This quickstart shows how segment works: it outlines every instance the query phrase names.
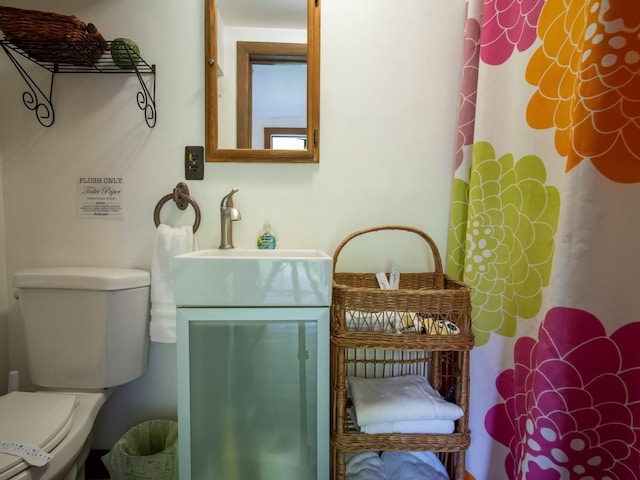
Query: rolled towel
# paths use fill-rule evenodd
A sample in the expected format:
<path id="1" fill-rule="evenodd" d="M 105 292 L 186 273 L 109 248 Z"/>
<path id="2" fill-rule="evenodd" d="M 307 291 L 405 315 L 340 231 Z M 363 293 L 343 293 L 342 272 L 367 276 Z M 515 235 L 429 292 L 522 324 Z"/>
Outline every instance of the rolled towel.
<path id="1" fill-rule="evenodd" d="M 347 309 L 346 314 L 346 326 L 348 330 L 355 331 L 372 331 L 390 333 L 394 333 L 397 314 L 393 312 L 366 312 L 355 310 L 351 310 Z"/>
<path id="2" fill-rule="evenodd" d="M 381 458 L 388 479 L 393 480 L 414 480 L 418 479 L 427 480 L 450 480 L 448 473 L 434 452 L 409 452 L 383 451 Z"/>
<path id="3" fill-rule="evenodd" d="M 387 478 L 381 458 L 376 452 L 360 452 L 362 453 L 350 454 L 345 454 L 346 460 L 346 473 L 345 480 L 384 480 Z"/>
<path id="4" fill-rule="evenodd" d="M 429 383 L 426 378 L 416 375 L 405 376 L 378 378 L 365 378 L 348 376 L 347 380 L 358 419 L 359 425 L 367 425 L 400 421 L 431 420 L 458 420 L 465 412 L 456 404 L 445 401 L 442 397 Z"/>

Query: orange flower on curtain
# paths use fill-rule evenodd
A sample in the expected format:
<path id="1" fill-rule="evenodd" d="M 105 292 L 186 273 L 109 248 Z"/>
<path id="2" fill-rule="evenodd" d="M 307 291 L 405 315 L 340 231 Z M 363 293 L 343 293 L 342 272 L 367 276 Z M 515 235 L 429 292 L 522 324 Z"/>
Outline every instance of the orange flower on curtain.
<path id="1" fill-rule="evenodd" d="M 533 55 L 527 67 L 526 80 L 537 88 L 528 105 L 527 122 L 531 127 L 539 129 L 555 128 L 555 148 L 561 156 L 566 157 L 566 172 L 588 158 L 600 173 L 615 182 L 626 183 L 640 182 L 640 9 L 636 0 L 587 1 L 583 0 L 548 0 L 543 7 L 538 24 L 538 35 L 543 43 Z"/>

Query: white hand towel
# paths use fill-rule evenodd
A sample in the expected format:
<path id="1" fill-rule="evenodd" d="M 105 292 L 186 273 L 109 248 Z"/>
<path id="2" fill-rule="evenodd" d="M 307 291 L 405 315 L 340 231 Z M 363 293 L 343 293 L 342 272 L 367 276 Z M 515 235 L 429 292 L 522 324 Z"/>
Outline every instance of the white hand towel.
<path id="1" fill-rule="evenodd" d="M 189 226 L 174 228 L 161 223 L 157 229 L 151 267 L 151 305 L 150 340 L 154 342 L 169 343 L 176 343 L 176 307 L 174 302 L 173 283 L 173 256 L 194 251 L 194 241 L 193 228 Z"/>
<path id="2" fill-rule="evenodd" d="M 355 454 L 346 454 L 346 473 L 345 480 L 384 480 L 387 478 L 381 458 L 376 452 L 363 452 Z"/>
<path id="3" fill-rule="evenodd" d="M 349 376 L 347 378 L 359 424 L 364 425 L 400 421 L 431 420 L 456 420 L 464 414 L 463 410 L 456 404 L 445 401 L 441 396 L 428 382 L 424 377 L 416 375 L 379 378 L 364 378 Z"/>
<path id="4" fill-rule="evenodd" d="M 445 468 L 436 455 L 432 452 L 407 452 L 385 451 L 380 455 L 386 472 L 387 478 L 391 480 L 414 480 L 418 479 L 431 480 L 449 480 L 449 476 Z"/>

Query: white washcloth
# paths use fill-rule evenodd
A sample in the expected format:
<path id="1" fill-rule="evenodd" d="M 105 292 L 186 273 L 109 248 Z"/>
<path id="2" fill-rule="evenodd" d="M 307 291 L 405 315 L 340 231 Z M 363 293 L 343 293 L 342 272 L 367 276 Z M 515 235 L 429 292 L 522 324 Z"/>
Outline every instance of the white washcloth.
<path id="1" fill-rule="evenodd" d="M 346 473 L 345 480 L 384 480 L 387 478 L 381 458 L 376 452 L 362 452 L 355 454 L 345 454 L 346 462 Z"/>
<path id="2" fill-rule="evenodd" d="M 449 434 L 454 432 L 456 423 L 452 420 L 424 420 L 387 422 L 364 425 L 360 425 L 354 408 L 348 408 L 347 412 L 355 426 L 363 433 L 374 434 L 402 433 L 409 434 Z"/>
<path id="3" fill-rule="evenodd" d="M 407 452 L 385 451 L 380 455 L 386 472 L 387 478 L 391 480 L 413 480 L 417 479 L 428 480 L 449 480 L 450 478 L 445 468 L 436 455 L 432 452 Z"/>
<path id="4" fill-rule="evenodd" d="M 194 248 L 194 241 L 193 228 L 189 226 L 174 228 L 161 223 L 157 229 L 151 267 L 151 305 L 150 340 L 155 342 L 170 343 L 176 343 L 176 307 L 174 302 L 173 283 L 173 257 L 180 254 L 192 252 Z"/>
<path id="5" fill-rule="evenodd" d="M 458 420 L 465 412 L 456 404 L 445 401 L 441 396 L 428 382 L 426 378 L 416 375 L 379 378 L 364 378 L 349 376 L 347 379 L 359 424 L 364 425 L 401 421 L 430 420 Z"/>

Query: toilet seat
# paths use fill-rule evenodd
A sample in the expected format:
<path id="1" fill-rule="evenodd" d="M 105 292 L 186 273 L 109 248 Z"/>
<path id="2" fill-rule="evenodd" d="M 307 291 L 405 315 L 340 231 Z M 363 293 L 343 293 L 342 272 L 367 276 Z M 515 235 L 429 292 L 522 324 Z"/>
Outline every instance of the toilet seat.
<path id="1" fill-rule="evenodd" d="M 34 446 L 47 453 L 52 451 L 66 436 L 73 426 L 74 412 L 77 402 L 76 396 L 62 393 L 36 392 L 12 392 L 0 398 L 0 442 L 18 442 Z M 5 453 L 0 453 L 0 480 L 9 479 L 31 466 L 20 457 Z"/>

